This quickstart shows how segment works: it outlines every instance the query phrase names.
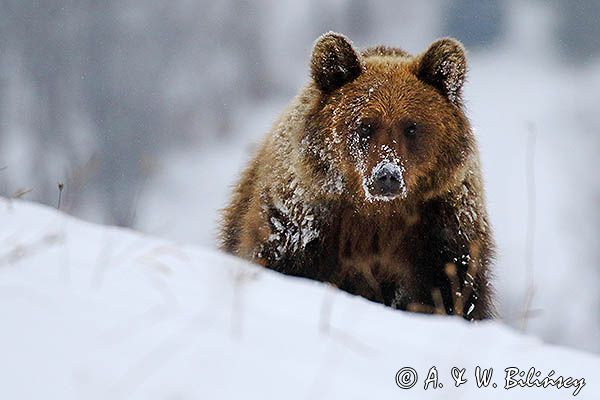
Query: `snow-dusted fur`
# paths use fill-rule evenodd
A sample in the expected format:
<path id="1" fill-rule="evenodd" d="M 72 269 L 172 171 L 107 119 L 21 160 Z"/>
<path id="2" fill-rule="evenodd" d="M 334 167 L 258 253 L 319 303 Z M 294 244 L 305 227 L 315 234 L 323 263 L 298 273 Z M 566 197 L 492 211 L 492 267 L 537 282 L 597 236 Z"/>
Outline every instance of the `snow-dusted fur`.
<path id="1" fill-rule="evenodd" d="M 380 46 L 358 53 L 344 36 L 329 32 L 316 41 L 311 63 L 311 82 L 303 88 L 278 120 L 245 171 L 224 214 L 220 245 L 224 250 L 281 272 L 329 282 L 347 291 L 400 309 L 458 314 L 468 319 L 486 318 L 493 314 L 490 297 L 488 269 L 493 253 L 493 242 L 487 220 L 476 142 L 462 107 L 461 91 L 466 71 L 466 60 L 463 46 L 452 38 L 435 41 L 422 55 L 412 56 L 401 50 Z M 372 194 L 373 173 L 384 165 L 399 176 L 400 190 L 395 197 Z"/>

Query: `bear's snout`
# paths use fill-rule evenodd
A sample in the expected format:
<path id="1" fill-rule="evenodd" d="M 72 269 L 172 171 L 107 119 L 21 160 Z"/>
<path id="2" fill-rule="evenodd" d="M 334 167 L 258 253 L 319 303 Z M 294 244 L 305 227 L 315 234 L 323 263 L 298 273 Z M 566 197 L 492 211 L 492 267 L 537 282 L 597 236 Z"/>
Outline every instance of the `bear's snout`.
<path id="1" fill-rule="evenodd" d="M 370 190 L 372 195 L 390 198 L 405 194 L 406 189 L 403 177 L 403 168 L 397 164 L 389 162 L 382 162 L 376 166 L 373 170 L 371 182 L 372 184 Z"/>

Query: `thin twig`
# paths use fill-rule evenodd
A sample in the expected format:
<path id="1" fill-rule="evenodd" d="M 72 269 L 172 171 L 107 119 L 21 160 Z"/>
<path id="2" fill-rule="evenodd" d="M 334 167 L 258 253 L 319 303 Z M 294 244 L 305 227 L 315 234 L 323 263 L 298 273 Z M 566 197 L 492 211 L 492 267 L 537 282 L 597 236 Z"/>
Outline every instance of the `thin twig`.
<path id="1" fill-rule="evenodd" d="M 442 315 L 446 314 L 445 309 L 443 298 L 441 294 L 441 293 L 440 289 L 436 287 L 436 288 L 432 289 L 432 297 L 435 307 L 435 313 L 438 314 Z"/>
<path id="2" fill-rule="evenodd" d="M 459 291 L 459 287 L 460 287 L 458 279 L 456 265 L 453 263 L 447 263 L 445 267 L 445 272 L 448 277 L 450 281 L 451 287 L 452 297 L 454 305 L 454 314 L 461 316 L 463 315 L 463 303 L 462 292 Z"/>
<path id="3" fill-rule="evenodd" d="M 63 182 L 59 182 L 58 185 L 59 194 L 58 195 L 57 210 L 60 210 L 62 195 L 63 190 L 64 188 L 64 184 Z"/>
<path id="4" fill-rule="evenodd" d="M 242 297 L 243 286 L 250 281 L 257 279 L 259 273 L 246 272 L 242 270 L 238 270 L 234 273 L 233 280 L 233 292 L 231 318 L 231 334 L 233 338 L 240 339 L 243 333 L 243 316 L 244 306 Z"/>
<path id="5" fill-rule="evenodd" d="M 530 309 L 535 290 L 534 283 L 534 252 L 535 236 L 536 214 L 536 193 L 535 170 L 535 150 L 537 133 L 535 123 L 528 123 L 528 134 L 526 158 L 527 205 L 526 247 L 525 260 L 528 281 L 525 298 L 525 303 L 521 323 L 521 331 L 527 330 L 527 321 L 530 316 Z"/>
<path id="6" fill-rule="evenodd" d="M 27 194 L 33 191 L 33 189 L 31 188 L 29 189 L 21 189 L 14 193 L 11 197 L 13 198 L 20 199 L 26 195 Z"/>
<path id="7" fill-rule="evenodd" d="M 330 323 L 331 315 L 333 304 L 333 293 L 327 289 L 324 294 L 323 300 L 321 305 L 319 323 L 319 329 L 321 333 L 327 335 L 330 331 Z"/>

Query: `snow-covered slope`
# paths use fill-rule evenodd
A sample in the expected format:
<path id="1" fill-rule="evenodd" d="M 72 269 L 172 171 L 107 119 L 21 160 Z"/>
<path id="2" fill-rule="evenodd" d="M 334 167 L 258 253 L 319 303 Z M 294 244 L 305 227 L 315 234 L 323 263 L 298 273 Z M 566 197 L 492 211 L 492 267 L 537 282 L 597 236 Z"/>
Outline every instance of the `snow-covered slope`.
<path id="1" fill-rule="evenodd" d="M 90 225 L 37 205 L 0 198 L 0 399 L 169 399 L 250 398 L 270 399 L 347 398 L 522 398 L 569 399 L 576 388 L 505 388 L 505 367 L 536 368 L 543 379 L 554 369 L 554 377 L 585 378 L 585 384 L 576 398 L 600 399 L 600 359 L 596 356 L 543 344 L 538 340 L 521 335 L 496 322 L 469 324 L 455 318 L 427 316 L 397 312 L 312 281 L 283 276 L 251 265 L 215 251 L 181 245 L 119 229 Z M 396 372 L 410 366 L 418 373 L 418 382 L 410 389 L 400 389 L 395 382 Z M 493 368 L 492 380 L 498 387 L 477 388 L 474 367 Z M 424 380 L 433 365 L 443 387 L 424 389 Z M 451 367 L 465 368 L 466 383 L 457 388 L 451 376 Z"/>

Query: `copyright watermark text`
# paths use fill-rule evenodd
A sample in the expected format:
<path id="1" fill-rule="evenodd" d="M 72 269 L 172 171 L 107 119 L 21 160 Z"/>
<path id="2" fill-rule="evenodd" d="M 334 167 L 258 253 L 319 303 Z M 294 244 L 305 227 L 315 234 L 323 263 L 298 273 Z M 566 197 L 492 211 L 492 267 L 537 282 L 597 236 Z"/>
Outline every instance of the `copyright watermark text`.
<path id="1" fill-rule="evenodd" d="M 516 388 L 531 388 L 535 387 L 542 388 L 572 389 L 572 395 L 577 396 L 585 385 L 585 378 L 566 377 L 561 375 L 557 375 L 553 369 L 544 374 L 539 370 L 532 367 L 526 371 L 515 367 L 509 367 L 504 369 L 501 374 L 501 379 L 495 379 L 495 372 L 493 368 L 482 368 L 478 366 L 469 374 L 465 368 L 452 367 L 449 372 L 451 381 L 449 386 L 456 387 L 471 383 L 478 388 L 502 388 L 508 390 Z M 440 378 L 440 373 L 436 367 L 432 366 L 428 371 L 422 371 L 424 375 L 421 380 L 416 370 L 411 367 L 404 367 L 397 371 L 395 378 L 396 385 L 402 389 L 411 389 L 419 386 L 424 390 L 442 389 L 444 385 Z"/>

